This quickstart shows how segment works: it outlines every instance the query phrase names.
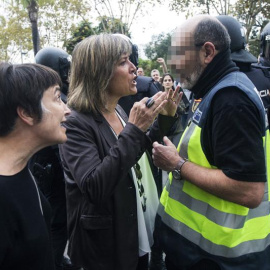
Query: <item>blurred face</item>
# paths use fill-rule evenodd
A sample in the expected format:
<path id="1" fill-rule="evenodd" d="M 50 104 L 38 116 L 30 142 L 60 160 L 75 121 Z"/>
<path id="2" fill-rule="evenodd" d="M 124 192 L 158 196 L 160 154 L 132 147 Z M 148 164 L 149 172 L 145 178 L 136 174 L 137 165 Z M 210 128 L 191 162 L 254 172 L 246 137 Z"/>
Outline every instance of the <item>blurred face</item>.
<path id="1" fill-rule="evenodd" d="M 112 78 L 109 84 L 108 89 L 108 96 L 113 97 L 118 99 L 124 96 L 133 95 L 137 93 L 137 90 L 135 78 L 137 77 L 135 73 L 136 69 L 132 62 L 130 62 L 128 54 L 123 54 L 118 62 L 117 62 L 115 70 Z"/>
<path id="2" fill-rule="evenodd" d="M 172 88 L 173 84 L 173 82 L 170 76 L 168 75 L 166 75 L 163 80 L 163 84 L 162 84 L 164 88 L 166 91 Z"/>
<path id="3" fill-rule="evenodd" d="M 156 81 L 159 81 L 160 79 L 160 75 L 158 71 L 154 71 L 152 74 L 152 78 Z"/>
<path id="4" fill-rule="evenodd" d="M 170 51 L 170 59 L 168 60 L 168 64 L 171 65 L 172 72 L 180 79 L 181 86 L 186 89 L 191 89 L 195 85 L 202 73 L 204 69 L 200 61 L 200 54 L 199 56 L 200 47 L 196 47 L 193 35 L 191 31 L 192 27 L 186 24 L 182 27 L 177 29 L 173 36 Z"/>
<path id="5" fill-rule="evenodd" d="M 37 127 L 36 129 L 39 137 L 45 145 L 51 145 L 60 143 L 64 143 L 67 139 L 66 134 L 66 130 L 62 124 L 66 121 L 66 117 L 70 112 L 67 106 L 62 102 L 60 89 L 58 85 L 49 88 L 49 89 L 44 92 L 41 102 L 43 113 L 41 121 L 36 125 Z"/>
<path id="6" fill-rule="evenodd" d="M 144 72 L 142 68 L 138 68 L 137 73 L 138 76 L 144 76 Z"/>

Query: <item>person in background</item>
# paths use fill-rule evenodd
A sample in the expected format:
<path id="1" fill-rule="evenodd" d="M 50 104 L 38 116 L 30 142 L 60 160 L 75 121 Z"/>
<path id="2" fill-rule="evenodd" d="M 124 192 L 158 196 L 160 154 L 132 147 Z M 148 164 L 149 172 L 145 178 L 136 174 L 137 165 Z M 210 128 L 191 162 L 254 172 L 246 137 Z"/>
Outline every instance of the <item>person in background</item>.
<path id="1" fill-rule="evenodd" d="M 158 202 L 158 197 L 147 153 L 151 150 L 152 141 L 161 139 L 163 134 L 168 134 L 172 125 L 177 121 L 176 109 L 181 97 L 177 90 L 166 93 L 159 92 L 150 98 L 145 98 L 135 103 L 128 117 L 117 103 L 122 96 L 136 94 L 136 68 L 130 60 L 133 47 L 129 41 L 116 34 L 91 35 L 75 46 L 72 57 L 71 76 L 68 99 L 68 104 L 72 111 L 65 124 L 68 140 L 60 149 L 60 153 L 63 165 L 67 189 L 68 230 L 70 243 L 68 253 L 72 261 L 88 270 L 148 270 L 148 254 L 153 243 L 153 233 L 154 220 Z"/>
<path id="2" fill-rule="evenodd" d="M 174 79 L 172 75 L 168 73 L 164 73 L 160 80 L 160 81 L 163 87 L 163 91 L 167 92 L 171 89 L 174 89 Z"/>
<path id="3" fill-rule="evenodd" d="M 137 76 L 144 76 L 144 72 L 143 68 L 139 67 L 138 66 L 137 72 Z"/>
<path id="4" fill-rule="evenodd" d="M 54 270 L 54 265 L 50 235 L 50 222 L 51 216 L 49 203 L 38 189 L 34 179 L 28 168 L 27 164 L 32 155 L 47 146 L 66 142 L 66 130 L 63 125 L 70 111 L 61 100 L 61 80 L 58 74 L 51 69 L 41 65 L 31 64 L 14 65 L 6 63 L 0 63 L 0 176 L 0 211 L 1 215 L 0 224 L 0 270 L 7 270 L 23 269 L 32 270 Z"/>
<path id="5" fill-rule="evenodd" d="M 68 257 L 64 256 L 65 249 L 67 244 L 67 217 L 66 206 L 65 185 L 63 171 L 61 164 L 58 145 L 54 145 L 45 148 L 36 153 L 29 162 L 29 167 L 34 176 L 39 187 L 49 202 L 52 209 L 51 231 L 53 248 L 54 252 L 55 266 L 56 270 L 82 269 L 73 265 Z M 54 47 L 47 47 L 42 49 L 36 54 L 35 59 L 36 63 L 49 67 L 56 71 L 59 75 L 62 81 L 61 94 L 61 99 L 66 104 L 69 82 L 70 62 L 71 56 L 67 54 L 64 50 Z"/>
<path id="6" fill-rule="evenodd" d="M 225 15 L 221 15 L 216 17 L 226 28 L 230 36 L 231 42 L 230 48 L 231 50 L 231 58 L 239 68 L 241 72 L 245 73 L 249 79 L 253 82 L 263 102 L 265 108 L 268 113 L 270 105 L 270 98 L 269 94 L 270 84 L 270 77 L 269 70 L 259 65 L 251 65 L 257 62 L 257 58 L 250 53 L 250 52 L 246 50 L 247 45 L 245 39 L 244 30 L 241 24 L 234 18 L 230 16 Z"/>
<path id="7" fill-rule="evenodd" d="M 182 101 L 181 99 L 179 106 L 178 107 L 178 112 L 181 116 L 181 123 L 178 123 L 178 125 L 176 128 L 176 133 L 174 137 L 173 135 L 173 142 L 177 147 L 177 145 L 187 123 L 188 114 L 190 103 L 190 99 L 189 101 L 190 95 L 190 91 L 187 89 L 180 90 L 183 91 Z M 160 80 L 160 82 L 163 88 L 163 91 L 169 90 L 171 88 L 173 89 L 177 87 L 180 83 L 174 80 L 173 76 L 169 73 L 164 73 Z"/>
<path id="8" fill-rule="evenodd" d="M 156 85 L 159 90 L 160 91 L 162 91 L 163 90 L 162 85 L 160 82 L 160 74 L 159 70 L 155 69 L 154 68 L 151 72 L 151 76 L 155 82 Z"/>
<path id="9" fill-rule="evenodd" d="M 262 33 L 261 31 L 260 48 L 260 52 L 258 64 L 261 66 L 265 67 L 270 68 L 270 23 L 268 23 L 263 29 Z"/>
<path id="10" fill-rule="evenodd" d="M 160 80 L 160 74 L 159 70 L 155 69 L 154 68 L 151 72 L 151 77 L 157 82 L 161 81 Z"/>
<path id="11" fill-rule="evenodd" d="M 231 59 L 230 48 L 230 37 L 225 27 L 213 16 L 201 15 L 188 20 L 176 29 L 172 37 L 170 65 L 173 73 L 179 76 L 183 88 L 191 90 L 195 94 L 195 98 L 202 98 L 191 120 L 182 137 L 178 149 L 164 136 L 164 145 L 157 142 L 153 143 L 153 159 L 155 165 L 170 172 L 168 181 L 161 196 L 156 223 L 156 229 L 160 243 L 166 255 L 166 265 L 168 270 L 203 270 L 216 270 L 269 269 L 270 259 L 268 255 L 270 251 L 269 200 L 267 176 L 270 149 L 268 123 L 262 102 L 253 84 L 244 73 L 242 73 Z"/>
<path id="12" fill-rule="evenodd" d="M 169 136 L 169 138 L 175 145 L 177 147 L 184 130 L 182 124 L 182 117 L 185 113 L 186 108 L 184 103 L 183 100 L 184 95 L 183 94 L 182 99 L 179 104 L 177 110 L 178 115 L 180 116 L 178 121 L 175 123 L 173 135 Z M 160 80 L 163 88 L 163 91 L 167 92 L 171 90 L 170 89 L 174 90 L 174 80 L 173 76 L 169 73 L 165 73 Z M 163 173 L 163 182 L 164 184 L 167 180 L 167 173 L 166 171 L 164 175 L 164 170 Z M 166 174 L 166 180 L 164 177 Z"/>
<path id="13" fill-rule="evenodd" d="M 261 34 L 260 45 L 260 53 L 258 61 L 258 62 L 259 63 L 251 65 L 255 68 L 259 68 L 264 74 L 264 76 L 270 80 L 270 23 L 268 23 L 264 28 Z M 263 92 L 260 94 L 264 97 L 262 101 L 267 100 L 265 99 L 269 100 L 270 90 L 269 91 L 270 87 L 266 88 L 265 92 Z M 268 120 L 270 120 L 270 111 L 268 107 Z M 266 97 L 266 95 L 268 95 L 268 99 Z"/>

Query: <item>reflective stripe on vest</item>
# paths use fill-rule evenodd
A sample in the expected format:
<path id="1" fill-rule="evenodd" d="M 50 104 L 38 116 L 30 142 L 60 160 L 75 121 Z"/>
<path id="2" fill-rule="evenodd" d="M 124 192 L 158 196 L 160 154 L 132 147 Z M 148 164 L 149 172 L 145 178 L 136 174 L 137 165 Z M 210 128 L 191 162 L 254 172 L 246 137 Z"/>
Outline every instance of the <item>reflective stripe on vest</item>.
<path id="1" fill-rule="evenodd" d="M 160 201 L 161 203 L 158 210 L 163 222 L 173 230 L 197 245 L 209 253 L 218 256 L 232 258 L 251 253 L 263 251 L 270 243 L 270 213 L 269 192 L 267 182 L 265 185 L 265 193 L 261 204 L 256 209 L 251 209 L 219 198 L 203 190 L 187 181 L 175 181 L 170 173 L 167 184 L 163 191 Z M 188 158 L 191 162 L 207 168 L 216 168 L 208 162 L 201 145 L 201 131 L 207 117 L 208 110 L 212 99 L 216 92 L 226 86 L 235 86 L 246 93 L 257 107 L 260 113 L 261 117 L 262 128 L 265 129 L 265 120 L 265 114 L 261 99 L 258 96 L 257 92 L 244 74 L 237 72 L 233 72 L 223 78 L 221 82 L 213 88 L 200 104 L 194 114 L 192 122 L 185 131 L 178 146 L 180 156 Z M 266 137 L 262 138 L 264 144 L 267 163 L 267 173 L 270 167 L 269 160 L 269 132 L 267 128 Z"/>

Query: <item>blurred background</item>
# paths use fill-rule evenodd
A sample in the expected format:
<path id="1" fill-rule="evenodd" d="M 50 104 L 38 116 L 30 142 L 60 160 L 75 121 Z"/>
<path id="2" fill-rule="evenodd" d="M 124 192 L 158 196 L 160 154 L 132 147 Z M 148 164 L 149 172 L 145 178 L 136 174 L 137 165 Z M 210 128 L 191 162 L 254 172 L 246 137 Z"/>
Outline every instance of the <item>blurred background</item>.
<path id="1" fill-rule="evenodd" d="M 197 14 L 223 15 L 230 15 L 240 21 L 244 28 L 249 51 L 255 56 L 259 56 L 259 47 L 260 33 L 265 25 L 270 21 L 270 0 L 185 0 L 168 0 L 164 1 L 158 0 L 78 0 L 1 0 L 0 5 L 0 61 L 7 61 L 13 63 L 19 63 L 34 62 L 34 56 L 40 49 L 49 46 L 59 47 L 71 54 L 75 45 L 87 36 L 103 32 L 112 33 L 121 33 L 127 35 L 139 48 L 139 66 L 143 68 L 146 76 L 150 76 L 150 71 L 155 68 L 163 72 L 157 61 L 158 56 L 166 60 L 172 32 L 182 21 Z"/>

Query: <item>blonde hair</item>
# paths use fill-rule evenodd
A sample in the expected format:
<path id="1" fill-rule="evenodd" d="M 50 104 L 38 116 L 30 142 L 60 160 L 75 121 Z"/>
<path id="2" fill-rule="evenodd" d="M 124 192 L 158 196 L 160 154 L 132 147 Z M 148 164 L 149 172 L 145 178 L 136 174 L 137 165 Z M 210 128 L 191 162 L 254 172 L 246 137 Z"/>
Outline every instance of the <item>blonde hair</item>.
<path id="1" fill-rule="evenodd" d="M 105 109 L 107 88 L 113 76 L 117 63 L 123 54 L 131 54 L 132 47 L 129 41 L 120 36 L 111 34 L 100 34 L 91 36 L 85 39 L 75 46 L 72 56 L 71 74 L 68 98 L 68 106 L 80 112 L 89 112 L 91 111 L 96 112 Z"/>

